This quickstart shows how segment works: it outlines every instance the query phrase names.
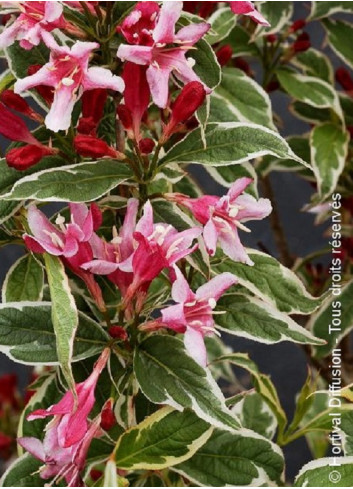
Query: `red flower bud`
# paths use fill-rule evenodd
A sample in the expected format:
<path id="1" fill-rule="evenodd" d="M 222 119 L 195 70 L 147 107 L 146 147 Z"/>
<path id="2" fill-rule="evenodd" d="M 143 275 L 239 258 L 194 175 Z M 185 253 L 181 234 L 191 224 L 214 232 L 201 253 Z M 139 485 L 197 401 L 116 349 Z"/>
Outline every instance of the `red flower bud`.
<path id="1" fill-rule="evenodd" d="M 54 154 L 58 151 L 57 150 L 43 146 L 39 145 L 30 144 L 18 148 L 14 148 L 9 151 L 6 155 L 6 159 L 8 166 L 15 168 L 17 170 L 22 171 L 27 169 L 33 166 L 39 162 L 43 157 Z"/>
<path id="2" fill-rule="evenodd" d="M 39 144 L 35 137 L 31 133 L 22 119 L 9 110 L 4 104 L 0 102 L 0 133 L 9 140 L 23 142 L 30 144 Z"/>
<path id="3" fill-rule="evenodd" d="M 93 118 L 91 117 L 86 117 L 88 118 L 81 117 L 78 123 L 77 129 L 78 133 L 83 134 L 95 136 L 96 134 L 96 129 L 97 125 Z"/>
<path id="4" fill-rule="evenodd" d="M 304 19 L 298 19 L 290 26 L 289 31 L 291 33 L 297 32 L 299 30 L 303 29 L 306 25 L 306 20 Z"/>
<path id="5" fill-rule="evenodd" d="M 16 374 L 5 374 L 0 377 L 0 405 L 4 404 L 8 404 L 15 408 L 18 407 L 18 404 L 16 396 L 17 386 L 18 380 Z"/>
<path id="6" fill-rule="evenodd" d="M 127 340 L 128 336 L 126 331 L 123 327 L 119 326 L 113 326 L 109 328 L 108 332 L 112 338 L 119 339 L 124 341 Z"/>
<path id="7" fill-rule="evenodd" d="M 82 116 L 79 121 L 77 129 L 79 133 L 84 134 L 88 134 L 95 136 L 96 132 L 96 129 L 104 114 L 104 108 L 107 98 L 108 94 L 106 89 L 95 89 L 84 92 L 82 99 Z"/>
<path id="8" fill-rule="evenodd" d="M 269 44 L 274 44 L 277 40 L 277 36 L 274 34 L 268 34 L 270 35 L 266 36 L 267 42 L 271 43 Z"/>
<path id="9" fill-rule="evenodd" d="M 243 71 L 249 76 L 251 76 L 251 69 L 247 61 L 245 60 L 241 57 L 238 57 L 234 59 L 234 66 L 239 69 Z"/>
<path id="10" fill-rule="evenodd" d="M 11 456 L 11 448 L 13 443 L 13 439 L 9 436 L 5 434 L 0 432 L 0 457 L 6 460 Z"/>
<path id="11" fill-rule="evenodd" d="M 113 401 L 114 400 L 110 399 L 105 403 L 101 412 L 101 427 L 104 431 L 108 431 L 113 428 L 113 426 L 117 423 L 113 410 Z"/>
<path id="12" fill-rule="evenodd" d="M 155 146 L 155 142 L 152 139 L 148 138 L 143 138 L 139 143 L 139 148 L 142 154 L 150 154 L 153 150 Z"/>
<path id="13" fill-rule="evenodd" d="M 233 51 L 230 45 L 225 45 L 223 46 L 217 50 L 216 55 L 218 61 L 220 65 L 220 66 L 224 66 L 229 62 L 232 57 L 233 53 Z"/>
<path id="14" fill-rule="evenodd" d="M 6 90 L 1 93 L 0 100 L 9 108 L 17 111 L 36 121 L 41 122 L 43 120 L 42 116 L 32 109 L 29 105 L 26 100 L 19 95 L 14 93 L 12 90 Z"/>
<path id="15" fill-rule="evenodd" d="M 118 105 L 116 110 L 119 118 L 125 130 L 131 130 L 133 125 L 133 123 L 132 116 L 130 111 L 125 105 L 121 104 L 119 105 Z"/>
<path id="16" fill-rule="evenodd" d="M 280 84 L 279 83 L 277 80 L 272 80 L 265 88 L 268 93 L 272 92 L 280 88 Z"/>
<path id="17" fill-rule="evenodd" d="M 106 142 L 101 139 L 88 135 L 77 135 L 74 139 L 74 146 L 77 153 L 84 157 L 100 158 L 108 156 L 115 158 L 117 157 L 118 152 L 109 146 Z"/>
<path id="18" fill-rule="evenodd" d="M 336 80 L 342 87 L 345 91 L 353 91 L 353 80 L 349 72 L 346 68 L 342 67 L 341 67 L 336 70 L 335 76 Z"/>
<path id="19" fill-rule="evenodd" d="M 103 472 L 99 470 L 96 469 L 92 469 L 90 472 L 90 476 L 92 480 L 92 481 L 96 482 L 97 481 L 103 476 Z"/>
<path id="20" fill-rule="evenodd" d="M 307 50 L 311 47 L 311 44 L 309 36 L 308 35 L 306 40 L 305 36 L 302 35 L 298 37 L 297 41 L 294 42 L 292 46 L 294 53 L 303 52 Z M 305 34 L 307 33 L 302 33 Z"/>
<path id="21" fill-rule="evenodd" d="M 52 88 L 44 85 L 39 85 L 34 88 L 37 92 L 44 100 L 48 105 L 51 105 L 53 101 L 54 97 L 54 92 Z M 27 71 L 29 76 L 35 74 L 38 70 L 42 68 L 42 65 L 30 65 Z"/>
<path id="22" fill-rule="evenodd" d="M 172 107 L 172 114 L 169 122 L 165 128 L 162 138 L 165 141 L 176 131 L 179 124 L 188 120 L 203 103 L 206 96 L 206 92 L 204 87 L 199 81 L 193 81 L 185 85 L 176 99 Z"/>

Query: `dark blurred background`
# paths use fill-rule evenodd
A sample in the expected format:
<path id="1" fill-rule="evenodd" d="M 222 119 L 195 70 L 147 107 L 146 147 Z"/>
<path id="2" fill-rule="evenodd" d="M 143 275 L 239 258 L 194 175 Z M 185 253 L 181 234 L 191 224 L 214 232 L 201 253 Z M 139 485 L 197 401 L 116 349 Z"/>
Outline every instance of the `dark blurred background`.
<path id="1" fill-rule="evenodd" d="M 299 257 L 310 253 L 326 245 L 328 241 L 322 236 L 326 226 L 314 226 L 314 219 L 312 215 L 301 211 L 303 205 L 309 202 L 313 190 L 311 186 L 303 180 L 290 173 L 271 173 L 271 179 L 279 209 L 280 215 L 286 234 L 292 255 Z M 228 336 L 227 341 L 235 351 L 247 352 L 258 365 L 261 371 L 270 375 L 277 388 L 284 408 L 291 420 L 294 409 L 294 399 L 306 379 L 307 371 L 305 354 L 299 346 L 289 343 L 270 346 L 239 338 Z M 287 96 L 278 92 L 271 93 L 274 111 L 279 114 L 283 122 L 282 135 L 302 134 L 310 129 L 309 125 L 302 123 L 293 117 L 288 109 L 289 100 Z M 272 254 L 277 257 L 277 253 L 274 243 L 268 219 L 261 222 L 250 222 L 251 235 L 243 233 L 242 239 L 249 247 L 258 247 L 259 241 Z M 305 441 L 301 439 L 284 449 L 286 455 L 288 479 L 293 479 L 303 465 L 312 458 Z M 17 373 L 21 389 L 27 385 L 30 373 L 30 369 L 14 363 L 4 355 L 0 353 L 0 374 L 12 372 Z M 10 266 L 22 253 L 21 247 L 8 246 L 0 249 L 0 283 L 2 283 L 7 271 Z M 200 181 L 204 190 L 208 193 L 222 195 L 226 190 L 216 184 L 199 166 L 193 169 L 193 173 Z M 323 44 L 324 38 L 324 33 L 319 23 L 315 21 L 305 29 L 310 36 L 313 46 L 319 49 L 326 50 Z M 295 2 L 295 19 L 307 17 L 310 7 L 310 2 Z M 337 68 L 337 60 L 329 50 L 327 53 Z M 2 149 L 6 148 L 7 142 L 2 139 L 1 143 Z M 255 72 L 258 67 L 254 66 Z"/>

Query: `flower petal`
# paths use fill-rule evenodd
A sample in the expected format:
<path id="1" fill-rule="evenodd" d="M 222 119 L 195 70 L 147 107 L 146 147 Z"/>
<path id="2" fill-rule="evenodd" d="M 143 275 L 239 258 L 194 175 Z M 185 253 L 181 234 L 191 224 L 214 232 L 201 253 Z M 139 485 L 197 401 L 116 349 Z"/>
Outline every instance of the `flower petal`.
<path id="1" fill-rule="evenodd" d="M 210 219 L 209 219 L 204 228 L 203 235 L 203 236 L 207 251 L 211 256 L 214 256 L 217 248 L 218 232 L 217 228 L 212 218 Z"/>
<path id="2" fill-rule="evenodd" d="M 240 195 L 235 203 L 240 206 L 241 207 L 236 217 L 236 219 L 240 221 L 245 222 L 249 220 L 258 220 L 262 219 L 266 217 L 271 213 L 272 209 L 271 201 L 269 199 L 261 198 L 257 200 L 252 196 L 248 194 Z"/>
<path id="3" fill-rule="evenodd" d="M 211 27 L 211 25 L 205 22 L 191 24 L 180 29 L 174 38 L 178 41 L 192 46 L 202 38 L 204 34 L 206 34 Z"/>
<path id="4" fill-rule="evenodd" d="M 172 293 L 171 291 L 172 298 L 175 302 L 182 303 L 193 301 L 195 297 L 195 295 L 192 291 L 187 281 L 182 273 L 178 267 L 175 267 L 175 270 L 177 278 L 174 282 L 172 288 Z"/>
<path id="5" fill-rule="evenodd" d="M 73 91 L 73 86 L 68 87 L 63 86 L 55 91 L 54 98 L 51 108 L 45 119 L 45 124 L 47 128 L 57 133 L 60 130 L 66 130 L 70 127 L 71 121 L 71 117 L 74 106 L 76 101 L 76 97 Z"/>
<path id="6" fill-rule="evenodd" d="M 148 46 L 138 46 L 121 44 L 118 49 L 117 53 L 117 57 L 118 57 L 123 61 L 127 60 L 140 65 L 149 65 L 152 61 L 152 52 L 153 48 Z"/>
<path id="7" fill-rule="evenodd" d="M 45 462 L 45 458 L 46 458 L 44 450 L 43 443 L 39 440 L 37 438 L 31 437 L 21 437 L 17 439 L 17 441 L 22 448 L 23 448 L 40 461 Z"/>
<path id="8" fill-rule="evenodd" d="M 153 32 L 153 38 L 156 43 L 164 43 L 162 44 L 171 43 L 174 41 L 175 25 L 181 14 L 183 3 L 182 1 L 164 1 L 161 9 L 159 13 L 157 24 Z"/>
<path id="9" fill-rule="evenodd" d="M 192 328 L 188 327 L 184 335 L 184 344 L 186 349 L 188 353 L 197 363 L 203 367 L 206 367 L 207 363 L 207 353 L 202 333 Z"/>
<path id="10" fill-rule="evenodd" d="M 169 328 L 174 330 L 178 332 L 184 332 L 185 330 L 186 322 L 184 314 L 184 308 L 183 304 L 176 304 L 166 308 L 161 311 L 162 318 L 162 322 Z"/>
<path id="11" fill-rule="evenodd" d="M 114 90 L 123 93 L 125 85 L 122 78 L 113 74 L 110 70 L 104 68 L 98 67 L 92 67 L 88 69 L 88 70 L 82 82 L 84 90 L 89 90 L 99 88 L 104 88 Z"/>
<path id="12" fill-rule="evenodd" d="M 228 288 L 237 283 L 237 279 L 236 276 L 228 272 L 225 272 L 215 277 L 205 284 L 200 287 L 199 288 L 196 293 L 196 297 L 198 300 L 205 299 L 207 300 L 212 299 L 218 300 L 224 293 Z"/>
<path id="13" fill-rule="evenodd" d="M 143 209 L 143 214 L 136 226 L 136 232 L 140 232 L 142 234 L 146 237 L 148 237 L 152 235 L 154 229 L 153 228 L 154 225 L 153 220 L 153 209 L 151 204 L 150 201 L 147 201 L 144 206 Z"/>
<path id="14" fill-rule="evenodd" d="M 232 184 L 232 185 L 230 189 L 227 194 L 231 203 L 252 183 L 253 179 L 247 177 L 243 177 L 238 179 Z"/>
<path id="15" fill-rule="evenodd" d="M 147 70 L 146 74 L 152 97 L 154 102 L 158 107 L 162 108 L 166 108 L 168 103 L 169 83 L 169 77 L 173 67 L 167 68 L 160 68 L 159 66 L 155 66 L 151 65 Z"/>
<path id="16" fill-rule="evenodd" d="M 221 232 L 219 236 L 219 242 L 222 249 L 225 254 L 230 257 L 233 261 L 244 263 L 251 266 L 254 264 L 247 254 L 239 238 L 237 230 L 235 226 L 232 226 L 232 231 L 226 229 L 225 232 Z"/>

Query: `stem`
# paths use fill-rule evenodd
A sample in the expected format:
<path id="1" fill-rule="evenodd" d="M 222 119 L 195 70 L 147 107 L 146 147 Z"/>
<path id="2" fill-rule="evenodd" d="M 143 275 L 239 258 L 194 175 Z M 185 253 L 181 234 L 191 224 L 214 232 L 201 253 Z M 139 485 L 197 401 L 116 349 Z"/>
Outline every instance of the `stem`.
<path id="1" fill-rule="evenodd" d="M 271 201 L 273 209 L 270 215 L 270 222 L 271 226 L 274 236 L 275 241 L 280 257 L 282 264 L 289 268 L 293 268 L 294 260 L 290 252 L 286 237 L 280 219 L 278 208 L 272 186 L 270 180 L 269 176 L 265 176 L 261 178 L 263 187 L 264 195 L 267 198 Z"/>

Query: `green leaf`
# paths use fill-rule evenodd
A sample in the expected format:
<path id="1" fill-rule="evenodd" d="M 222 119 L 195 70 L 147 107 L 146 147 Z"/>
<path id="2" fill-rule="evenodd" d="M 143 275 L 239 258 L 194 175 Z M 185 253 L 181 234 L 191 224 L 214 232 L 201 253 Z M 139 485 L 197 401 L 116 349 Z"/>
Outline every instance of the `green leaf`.
<path id="1" fill-rule="evenodd" d="M 221 79 L 221 69 L 214 51 L 210 45 L 206 40 L 202 39 L 195 45 L 196 49 L 188 51 L 188 57 L 189 57 L 195 60 L 195 64 L 193 67 L 193 69 L 203 82 L 212 90 L 220 83 Z"/>
<path id="2" fill-rule="evenodd" d="M 314 354 L 316 358 L 321 358 L 325 357 L 339 344 L 340 340 L 348 334 L 353 328 L 353 304 L 352 300 L 353 288 L 353 279 L 343 287 L 339 296 L 330 294 L 320 308 L 311 318 L 308 326 L 315 335 L 326 340 L 328 344 L 314 348 Z"/>
<path id="3" fill-rule="evenodd" d="M 349 23 L 338 20 L 329 20 L 327 19 L 322 22 L 325 28 L 328 36 L 328 40 L 331 47 L 336 54 L 341 59 L 353 69 L 353 44 L 348 40 L 352 39 L 353 31 L 353 25 Z M 351 1 L 346 3 L 352 3 Z"/>
<path id="4" fill-rule="evenodd" d="M 224 398 L 222 393 L 211 375 L 209 370 L 202 367 L 193 360 L 185 351 L 182 341 L 174 337 L 164 335 L 150 337 L 141 343 L 136 351 L 134 359 L 134 365 L 136 377 L 143 393 L 150 401 L 159 404 L 166 404 L 178 409 L 190 408 L 201 418 L 213 425 L 226 429 L 237 430 L 240 426 L 237 420 L 226 407 Z M 154 381 L 150 382 L 152 377 Z"/>
<path id="5" fill-rule="evenodd" d="M 343 131 L 339 126 L 328 122 L 321 125 L 317 126 L 312 130 L 310 138 L 311 154 L 311 161 L 313 169 L 317 182 L 319 194 L 322 200 L 326 199 L 329 195 L 333 193 L 337 186 L 339 178 L 345 167 L 345 164 L 348 153 L 348 147 L 350 139 L 350 135 L 347 131 Z"/>
<path id="6" fill-rule="evenodd" d="M 117 471 L 117 468 L 113 460 L 108 460 L 105 465 L 104 474 L 103 487 L 119 487 Z"/>
<path id="7" fill-rule="evenodd" d="M 311 48 L 306 51 L 297 53 L 294 59 L 293 58 L 293 63 L 303 69 L 304 73 L 310 76 L 316 77 L 322 79 L 327 82 L 332 83 L 334 78 L 333 69 L 332 65 L 328 57 L 320 51 L 313 48 Z"/>
<path id="8" fill-rule="evenodd" d="M 282 265 L 274 258 L 264 253 L 252 249 L 247 251 L 249 256 L 254 263 L 254 266 L 249 266 L 241 263 L 229 262 L 216 267 L 219 272 L 227 271 L 232 273 L 237 276 L 239 283 L 249 290 L 256 296 L 260 298 L 266 302 L 274 305 L 282 312 L 289 314 L 309 314 L 316 310 L 318 306 L 322 303 L 323 298 L 315 298 L 308 293 L 299 278 L 293 272 Z"/>
<path id="9" fill-rule="evenodd" d="M 26 453 L 14 461 L 6 471 L 0 481 L 0 487 L 43 487 L 43 479 L 40 478 L 38 471 L 43 464 L 41 461 L 36 459 L 27 453 Z"/>
<path id="10" fill-rule="evenodd" d="M 275 130 L 275 127 L 272 120 L 272 115 L 271 102 L 269 96 L 257 82 L 248 76 L 241 70 L 234 68 L 224 68 L 221 83 L 213 93 L 211 97 L 211 109 L 210 122 L 230 122 L 235 121 L 255 123 L 269 128 Z M 217 120 L 215 120 L 214 113 L 217 112 Z"/>
<path id="11" fill-rule="evenodd" d="M 334 14 L 343 12 L 352 13 L 353 9 L 353 2 L 349 1 L 311 1 L 311 11 L 309 19 L 312 20 L 316 20 L 321 18 L 330 16 Z"/>
<path id="12" fill-rule="evenodd" d="M 40 301 L 42 298 L 44 283 L 44 275 L 43 270 L 38 261 L 34 258 L 32 254 L 27 254 L 16 261 L 8 271 L 2 289 L 2 302 Z"/>
<path id="13" fill-rule="evenodd" d="M 277 421 L 275 416 L 272 411 L 259 393 L 255 392 L 251 392 L 244 396 L 231 410 L 238 416 L 243 427 L 254 431 L 267 439 L 272 439 L 276 433 L 277 427 Z"/>
<path id="14" fill-rule="evenodd" d="M 343 413 L 341 417 L 341 428 L 344 434 L 344 436 L 342 440 L 344 453 L 347 456 L 353 456 L 353 411 Z"/>
<path id="15" fill-rule="evenodd" d="M 188 134 L 185 138 L 170 149 L 162 159 L 160 163 L 165 164 L 172 161 L 180 163 L 190 163 L 201 164 L 211 166 L 223 166 L 239 164 L 243 163 L 255 158 L 269 154 L 279 158 L 289 158 L 299 162 L 305 166 L 310 166 L 294 154 L 284 139 L 277 133 L 267 128 L 255 124 L 238 122 L 230 123 L 209 123 L 205 132 L 207 147 L 202 144 L 200 129 L 196 129 Z"/>
<path id="16" fill-rule="evenodd" d="M 153 200 L 152 203 L 154 215 L 154 222 L 163 222 L 171 225 L 179 231 L 183 231 L 190 228 L 193 224 L 189 217 L 184 213 L 174 204 L 163 199 L 159 199 L 157 200 Z"/>
<path id="17" fill-rule="evenodd" d="M 332 113 L 331 113 L 330 109 L 319 109 L 311 106 L 302 102 L 295 101 L 290 105 L 290 110 L 296 117 L 312 124 L 319 124 L 323 122 L 331 121 L 332 117 Z"/>
<path id="18" fill-rule="evenodd" d="M 270 26 L 266 27 L 258 25 L 253 35 L 253 38 L 258 38 L 266 35 L 273 34 L 283 31 L 285 26 L 289 23 L 293 15 L 293 2 L 276 1 L 276 3 L 272 2 L 262 2 L 258 4 L 258 10 L 265 18 L 269 22 Z"/>
<path id="19" fill-rule="evenodd" d="M 224 187 L 230 188 L 236 179 L 243 177 L 248 177 L 253 179 L 253 183 L 247 188 L 247 192 L 254 196 L 258 199 L 257 182 L 257 174 L 252 164 L 250 163 L 244 163 L 240 165 L 217 167 L 208 166 L 205 168 L 207 172 L 216 182 Z"/>
<path id="20" fill-rule="evenodd" d="M 8 65 L 11 71 L 14 75 L 16 79 L 28 77 L 28 68 L 33 65 L 42 65 L 47 63 L 49 58 L 49 50 L 43 42 L 29 50 L 24 50 L 17 41 L 13 44 L 5 49 L 5 54 L 7 59 Z"/>
<path id="21" fill-rule="evenodd" d="M 276 307 L 268 304 L 257 298 L 241 294 L 226 294 L 219 300 L 217 309 L 226 313 L 216 316 L 216 322 L 218 327 L 227 333 L 261 342 L 267 344 L 272 344 L 283 341 L 290 341 L 305 344 L 314 344 L 319 345 L 325 342 L 314 337 L 310 332 L 298 324 L 287 315 L 278 311 Z"/>
<path id="22" fill-rule="evenodd" d="M 236 16 L 232 12 L 230 8 L 226 7 L 217 9 L 209 18 L 208 22 L 211 26 L 210 31 L 206 34 L 205 39 L 210 45 L 216 44 L 226 37 L 236 25 Z"/>
<path id="23" fill-rule="evenodd" d="M 336 466 L 332 466 L 333 458 L 323 458 L 310 462 L 303 467 L 295 479 L 294 487 L 351 487 L 353 478 L 353 456 L 349 457 L 336 457 L 337 464 Z"/>
<path id="24" fill-rule="evenodd" d="M 158 470 L 172 466 L 182 462 L 193 456 L 196 451 L 207 441 L 213 430 L 209 424 L 199 418 L 191 411 L 186 410 L 182 412 L 176 411 L 170 407 L 164 407 L 148 417 L 144 421 L 125 432 L 118 440 L 114 451 L 116 464 L 119 469 L 134 470 Z"/>
<path id="25" fill-rule="evenodd" d="M 52 304 L 52 322 L 56 337 L 57 354 L 60 366 L 69 385 L 73 389 L 75 384 L 71 368 L 71 362 L 73 354 L 73 348 L 74 340 L 78 324 L 78 313 L 76 304 L 70 288 L 64 265 L 58 257 L 45 253 L 44 258 L 50 293 Z"/>
<path id="26" fill-rule="evenodd" d="M 22 202 L 21 202 L 0 201 L 0 224 L 4 223 L 16 213 L 22 205 Z"/>
<path id="27" fill-rule="evenodd" d="M 234 29 L 231 32 L 229 36 L 225 39 L 224 44 L 228 44 L 231 46 L 234 56 L 250 56 L 255 57 L 259 56 L 260 52 L 256 44 L 251 41 L 249 32 L 239 25 L 236 25 Z"/>
<path id="28" fill-rule="evenodd" d="M 23 178 L 16 182 L 10 192 L 2 197 L 7 200 L 16 200 L 33 199 L 46 202 L 55 201 L 87 202 L 95 200 L 102 196 L 128 179 L 132 176 L 131 170 L 127 166 L 116 160 L 104 159 L 100 161 L 81 163 L 53 169 L 45 170 L 33 174 Z"/>
<path id="29" fill-rule="evenodd" d="M 247 354 L 241 353 L 232 353 L 221 357 L 214 361 L 215 365 L 219 362 L 230 362 L 230 363 L 246 370 L 252 375 L 252 378 L 256 392 L 260 395 L 270 408 L 275 416 L 279 427 L 279 436 L 281 436 L 287 423 L 287 417 L 281 405 L 276 389 L 269 376 L 266 375 L 259 372 L 257 365 L 251 360 Z"/>
<path id="30" fill-rule="evenodd" d="M 11 358 L 20 363 L 33 365 L 42 364 L 58 364 L 58 358 L 56 350 L 56 337 L 51 318 L 51 303 L 45 302 L 25 302 L 23 303 L 9 303 L 0 305 L 0 350 Z M 98 324 L 83 313 L 79 313 L 79 323 L 74 344 L 73 361 L 77 361 L 99 354 L 110 338 Z"/>
<path id="31" fill-rule="evenodd" d="M 295 99 L 317 108 L 329 108 L 333 110 L 341 120 L 344 120 L 342 110 L 337 92 L 328 83 L 321 79 L 293 72 L 286 69 L 279 69 L 276 73 L 280 83 L 287 93 Z"/>
<path id="32" fill-rule="evenodd" d="M 203 486 L 223 487 L 228 486 L 250 486 L 257 487 L 277 485 L 280 481 L 284 465 L 283 456 L 279 447 L 250 430 L 242 429 L 241 433 L 237 434 L 216 430 L 205 445 L 190 459 L 174 468 L 177 472 L 182 474 L 196 484 Z"/>

